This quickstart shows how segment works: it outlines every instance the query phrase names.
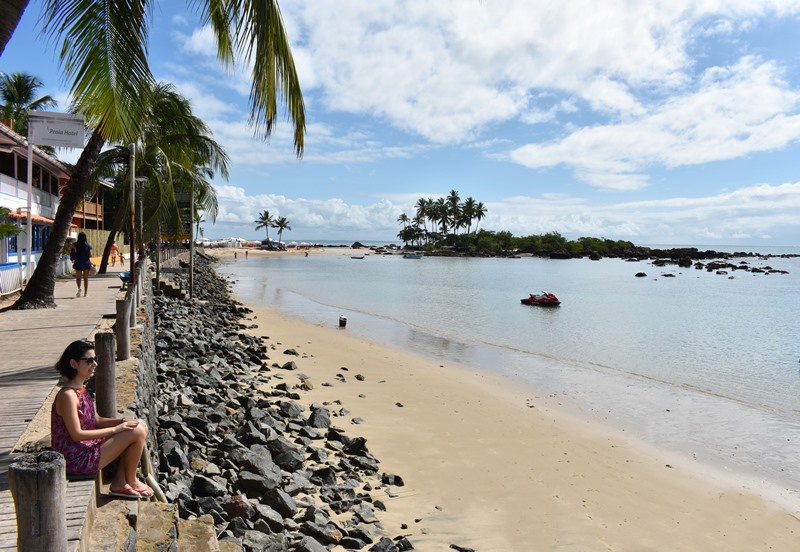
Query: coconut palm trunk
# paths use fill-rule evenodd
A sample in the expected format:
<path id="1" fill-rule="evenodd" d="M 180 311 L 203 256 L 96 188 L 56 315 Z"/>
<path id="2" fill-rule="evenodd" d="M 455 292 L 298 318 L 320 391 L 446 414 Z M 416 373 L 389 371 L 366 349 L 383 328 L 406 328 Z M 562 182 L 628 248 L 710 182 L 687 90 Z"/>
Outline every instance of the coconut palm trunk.
<path id="1" fill-rule="evenodd" d="M 0 56 L 4 51 L 5 47 L 12 36 L 30 0 L 3 0 L 0 4 Z"/>
<path id="2" fill-rule="evenodd" d="M 90 180 L 90 175 L 104 144 L 104 140 L 99 133 L 95 131 L 83 151 L 72 173 L 72 177 L 66 187 L 59 203 L 52 230 L 36 269 L 19 298 L 13 305 L 12 309 L 45 308 L 56 308 L 54 293 L 57 268 L 74 214 L 88 187 Z"/>

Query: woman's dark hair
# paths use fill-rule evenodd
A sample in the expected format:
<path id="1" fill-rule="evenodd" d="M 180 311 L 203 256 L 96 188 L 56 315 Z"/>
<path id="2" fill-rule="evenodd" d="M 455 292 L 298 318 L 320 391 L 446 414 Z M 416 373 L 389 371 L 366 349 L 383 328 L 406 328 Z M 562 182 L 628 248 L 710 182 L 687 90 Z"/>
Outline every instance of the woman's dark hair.
<path id="1" fill-rule="evenodd" d="M 70 365 L 70 360 L 79 360 L 84 357 L 85 352 L 96 349 L 93 344 L 84 340 L 78 340 L 69 344 L 62 354 L 55 366 L 56 370 L 63 376 L 70 379 L 76 375 L 77 370 Z"/>

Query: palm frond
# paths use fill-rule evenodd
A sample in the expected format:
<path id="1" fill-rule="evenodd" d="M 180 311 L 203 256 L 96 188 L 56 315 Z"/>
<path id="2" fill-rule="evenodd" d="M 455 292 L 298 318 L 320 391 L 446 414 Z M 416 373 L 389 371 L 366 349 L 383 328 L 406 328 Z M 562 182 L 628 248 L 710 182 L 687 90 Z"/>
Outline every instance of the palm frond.
<path id="1" fill-rule="evenodd" d="M 134 142 L 139 134 L 139 127 L 148 104 L 147 91 L 152 90 L 152 78 L 147 60 L 147 46 L 149 11 L 149 0 L 122 0 L 113 2 L 105 0 L 44 0 L 42 15 L 45 33 L 54 41 L 61 37 L 60 58 L 66 81 L 70 81 L 75 109 L 85 115 L 88 125 L 97 129 L 107 141 Z"/>

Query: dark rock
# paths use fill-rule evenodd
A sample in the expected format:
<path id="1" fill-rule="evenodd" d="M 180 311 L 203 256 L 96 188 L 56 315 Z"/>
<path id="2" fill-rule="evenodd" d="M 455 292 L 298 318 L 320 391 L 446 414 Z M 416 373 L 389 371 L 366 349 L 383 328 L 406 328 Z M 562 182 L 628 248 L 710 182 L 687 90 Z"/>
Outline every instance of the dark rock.
<path id="1" fill-rule="evenodd" d="M 256 514 L 255 516 L 258 521 L 263 521 L 268 525 L 272 532 L 279 533 L 283 531 L 284 529 L 283 517 L 276 511 L 267 505 L 256 502 L 254 506 Z"/>
<path id="2" fill-rule="evenodd" d="M 394 541 L 399 550 L 404 552 L 414 550 L 412 543 L 406 537 L 402 537 Z"/>
<path id="3" fill-rule="evenodd" d="M 306 536 L 298 543 L 296 550 L 299 552 L 326 552 L 329 550 L 312 537 Z"/>
<path id="4" fill-rule="evenodd" d="M 295 471 L 303 467 L 304 455 L 299 449 L 283 437 L 279 437 L 268 442 L 268 447 L 276 464 L 287 471 Z"/>
<path id="5" fill-rule="evenodd" d="M 269 535 L 255 531 L 246 531 L 242 540 L 243 546 L 246 552 L 285 552 L 290 549 L 289 544 L 286 538 L 283 534 L 273 534 Z"/>
<path id="6" fill-rule="evenodd" d="M 192 479 L 191 490 L 196 496 L 208 496 L 221 497 L 227 493 L 225 486 L 210 478 L 196 473 Z"/>
<path id="7" fill-rule="evenodd" d="M 399 552 L 399 550 L 395 543 L 388 537 L 383 537 L 380 541 L 369 548 L 369 552 Z"/>
<path id="8" fill-rule="evenodd" d="M 401 476 L 390 474 L 384 473 L 381 478 L 381 482 L 385 484 L 399 486 L 404 486 L 404 481 Z"/>
<path id="9" fill-rule="evenodd" d="M 275 510 L 285 518 L 292 518 L 298 511 L 297 505 L 292 497 L 281 489 L 277 488 L 278 489 L 273 489 L 265 493 L 261 501 Z"/>
<path id="10" fill-rule="evenodd" d="M 322 524 L 314 522 L 303 522 L 300 527 L 300 531 L 308 535 L 325 544 L 338 544 L 344 537 L 343 533 L 332 523 Z"/>
<path id="11" fill-rule="evenodd" d="M 348 535 L 340 541 L 339 545 L 348 550 L 360 550 L 365 547 L 368 543 L 354 537 Z"/>
<path id="12" fill-rule="evenodd" d="M 281 401 L 278 405 L 280 413 L 284 418 L 295 419 L 300 419 L 304 410 L 304 407 L 298 403 L 293 401 Z"/>
<path id="13" fill-rule="evenodd" d="M 322 405 L 316 404 L 317 403 L 311 405 L 311 414 L 308 419 L 308 425 L 315 428 L 328 428 L 331 424 L 330 415 L 328 409 Z"/>
<path id="14" fill-rule="evenodd" d="M 279 487 L 280 483 L 280 478 L 268 477 L 256 474 L 251 472 L 243 471 L 238 474 L 238 478 L 235 484 L 233 485 L 234 489 L 248 496 L 260 496 Z"/>
<path id="15" fill-rule="evenodd" d="M 256 514 L 256 509 L 248 502 L 244 496 L 240 495 L 236 495 L 231 497 L 229 501 L 224 504 L 223 508 L 230 518 L 239 517 L 246 519 L 252 519 Z"/>
<path id="16" fill-rule="evenodd" d="M 367 523 L 376 523 L 379 521 L 375 514 L 374 509 L 369 505 L 365 503 L 361 503 L 358 507 L 354 513 L 362 522 Z"/>

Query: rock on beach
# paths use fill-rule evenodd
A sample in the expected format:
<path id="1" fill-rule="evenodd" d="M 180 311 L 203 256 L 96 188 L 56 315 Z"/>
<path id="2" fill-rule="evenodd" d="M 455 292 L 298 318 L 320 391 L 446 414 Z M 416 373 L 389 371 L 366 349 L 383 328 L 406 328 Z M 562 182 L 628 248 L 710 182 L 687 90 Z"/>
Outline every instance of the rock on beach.
<path id="1" fill-rule="evenodd" d="M 269 351 L 275 349 L 266 338 L 247 335 L 246 316 L 252 312 L 232 298 L 228 282 L 216 274 L 210 257 L 195 255 L 194 297 L 192 301 L 160 295 L 154 298 L 156 356 L 158 360 L 156 407 L 157 411 L 158 477 L 168 499 L 178 504 L 181 517 L 191 519 L 210 514 L 220 539 L 237 543 L 247 551 L 274 550 L 324 551 L 334 544 L 354 550 L 413 550 L 404 535 L 390 535 L 380 522 L 381 503 L 376 503 L 369 492 L 389 484 L 402 485 L 400 476 L 379 474 L 379 460 L 369 452 L 365 438 L 349 436 L 332 425 L 329 409 L 320 403 L 306 409 L 297 399 L 306 387 L 302 377 L 295 386 L 287 382 L 299 367 L 295 361 L 269 366 Z M 171 275 L 177 285 L 186 286 L 189 277 L 179 270 Z"/>

